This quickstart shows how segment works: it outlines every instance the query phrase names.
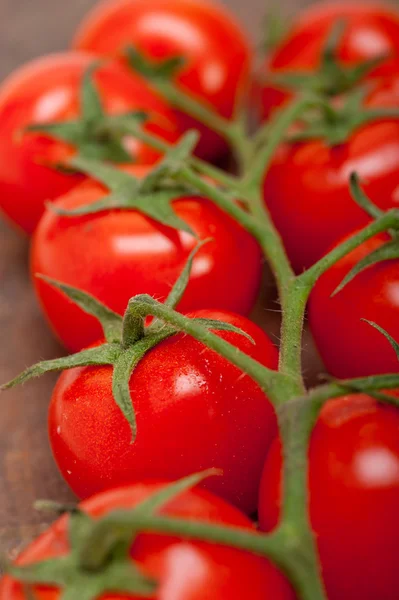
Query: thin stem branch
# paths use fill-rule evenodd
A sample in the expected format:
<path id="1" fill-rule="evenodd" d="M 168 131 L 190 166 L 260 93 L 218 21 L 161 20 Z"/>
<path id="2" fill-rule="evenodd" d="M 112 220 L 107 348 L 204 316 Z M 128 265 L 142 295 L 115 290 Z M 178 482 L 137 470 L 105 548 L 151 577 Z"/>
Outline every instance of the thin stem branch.
<path id="1" fill-rule="evenodd" d="M 193 117 L 228 140 L 235 135 L 230 133 L 232 121 L 220 115 L 210 105 L 209 107 L 203 102 L 201 102 L 180 89 L 172 81 L 164 80 L 153 80 L 151 83 L 158 91 L 161 95 L 165 97 L 172 106 Z"/>
<path id="2" fill-rule="evenodd" d="M 216 187 L 210 182 L 196 174 L 193 170 L 188 167 L 183 167 L 176 176 L 195 188 L 206 197 L 211 199 L 217 205 L 257 238 L 261 237 L 261 229 L 258 223 L 252 215 L 242 208 L 234 198 Z"/>
<path id="3" fill-rule="evenodd" d="M 209 542 L 228 546 L 252 552 L 259 555 L 269 557 L 275 562 L 281 563 L 281 546 L 278 539 L 274 534 L 266 535 L 230 527 L 221 526 L 190 520 L 151 515 L 147 518 L 142 518 L 139 522 L 140 530 L 147 532 L 167 533 L 173 535 L 181 535 L 193 539 L 198 539 Z"/>
<path id="4" fill-rule="evenodd" d="M 232 118 L 226 118 L 217 113 L 213 107 L 200 102 L 177 87 L 172 81 L 163 80 L 153 82 L 157 89 L 168 101 L 171 105 L 201 122 L 217 133 L 229 143 L 237 160 L 240 172 L 245 172 L 251 153 L 252 146 L 251 141 L 246 134 L 245 121 L 241 111 Z"/>
<path id="5" fill-rule="evenodd" d="M 273 223 L 269 212 L 264 202 L 262 192 L 254 187 L 243 193 L 244 200 L 247 202 L 252 216 L 257 224 L 256 229 L 253 233 L 257 238 L 263 251 L 265 257 L 268 261 L 276 279 L 277 285 L 282 303 L 285 294 L 287 283 L 294 278 L 294 273 L 287 257 L 281 237 Z"/>
<path id="6" fill-rule="evenodd" d="M 314 410 L 318 410 L 329 399 L 341 397 L 351 393 L 367 393 L 382 390 L 387 390 L 399 388 L 399 373 L 378 375 L 361 378 L 357 378 L 345 380 L 339 380 L 316 387 L 310 390 L 305 398 L 298 398 L 292 401 L 292 403 L 297 403 L 305 401 L 314 405 Z M 392 397 L 392 404 L 399 404 L 399 398 Z"/>
<path id="7" fill-rule="evenodd" d="M 399 213 L 398 209 L 393 209 L 380 216 L 360 231 L 354 234 L 345 240 L 306 271 L 297 278 L 302 285 L 311 289 L 314 285 L 319 277 L 337 262 L 364 242 L 378 234 L 386 231 L 392 228 L 398 228 L 399 220 Z"/>
<path id="8" fill-rule="evenodd" d="M 169 143 L 157 136 L 145 130 L 142 126 L 138 125 L 133 122 L 129 123 L 126 119 L 121 126 L 122 132 L 133 136 L 142 141 L 161 153 L 166 153 L 173 148 L 173 144 Z M 219 168 L 192 155 L 189 160 L 189 164 L 195 169 L 204 175 L 208 176 L 216 182 L 227 187 L 231 187 L 235 188 L 238 184 L 238 179 L 233 175 L 227 173 Z M 115 129 L 115 125 L 111 122 L 112 129 Z"/>
<path id="9" fill-rule="evenodd" d="M 304 96 L 294 100 L 288 107 L 278 112 L 276 118 L 272 123 L 264 126 L 268 128 L 268 139 L 267 144 L 257 152 L 251 171 L 246 177 L 246 185 L 249 187 L 257 187 L 261 186 L 277 147 L 283 139 L 284 135 L 292 124 L 299 118 L 308 107 L 315 103 L 315 100 L 308 96 Z M 264 134 L 258 133 L 259 138 Z"/>
<path id="10" fill-rule="evenodd" d="M 272 401 L 277 399 L 284 384 L 284 378 L 280 373 L 266 367 L 237 348 L 237 347 L 216 335 L 194 320 L 187 317 L 156 301 L 148 295 L 139 295 L 131 299 L 129 306 L 129 310 L 134 315 L 140 316 L 144 318 L 148 316 L 154 316 L 166 323 L 172 325 L 177 329 L 190 335 L 195 339 L 201 342 L 206 346 L 224 357 L 256 381 L 259 385 L 268 395 Z"/>

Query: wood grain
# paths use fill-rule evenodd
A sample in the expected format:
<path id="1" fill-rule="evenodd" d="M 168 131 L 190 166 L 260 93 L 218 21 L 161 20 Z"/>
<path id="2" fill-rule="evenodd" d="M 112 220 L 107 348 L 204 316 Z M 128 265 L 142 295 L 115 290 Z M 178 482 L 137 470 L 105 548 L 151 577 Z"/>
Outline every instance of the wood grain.
<path id="1" fill-rule="evenodd" d="M 73 497 L 59 475 L 52 458 L 47 439 L 47 407 L 56 376 L 48 376 L 2 394 L 0 420 L 0 553 L 14 553 L 43 528 L 50 517 L 38 514 L 33 509 L 33 502 L 40 497 L 68 501 Z M 63 351 L 53 338 L 43 320 L 33 294 L 28 275 L 28 242 L 3 222 L 0 226 L 0 382 L 5 382 L 29 365 L 39 360 L 59 356 Z M 66 47 L 76 25 L 89 6 L 94 4 L 93 0 L 71 0 L 64 2 L 49 0 L 0 0 L 0 79 L 29 58 Z M 258 31 L 263 5 L 263 0 L 250 0 L 249 5 L 238 0 L 228 0 L 254 37 Z M 271 299 L 268 310 L 260 303 L 255 316 L 272 335 L 278 336 L 278 323 L 277 306 Z M 318 368 L 310 342 L 305 341 L 305 367 L 312 376 Z M 287 0 L 283 3 L 289 12 L 290 4 Z"/>

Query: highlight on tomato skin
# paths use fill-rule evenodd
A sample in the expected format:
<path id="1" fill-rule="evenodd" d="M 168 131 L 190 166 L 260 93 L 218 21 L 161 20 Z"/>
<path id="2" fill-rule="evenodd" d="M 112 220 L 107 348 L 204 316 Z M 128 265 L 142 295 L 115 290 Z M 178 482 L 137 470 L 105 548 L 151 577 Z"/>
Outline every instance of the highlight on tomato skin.
<path id="1" fill-rule="evenodd" d="M 77 151 L 76 147 L 49 134 L 24 131 L 28 126 L 75 120 L 82 117 L 81 90 L 84 77 L 97 58 L 93 53 L 70 51 L 35 59 L 15 71 L 0 85 L 0 209 L 10 221 L 27 234 L 32 234 L 44 210 L 44 204 L 68 192 L 84 178 L 80 175 L 65 169 L 65 164 Z M 92 77 L 106 114 L 115 115 L 139 110 L 148 112 L 149 119 L 145 127 L 170 142 L 176 141 L 178 134 L 175 118 L 167 105 L 147 84 L 141 77 L 129 73 L 119 64 L 105 61 L 93 70 Z M 139 163 L 152 164 L 159 158 L 159 154 L 140 141 L 126 138 L 124 142 L 131 159 Z"/>
<path id="2" fill-rule="evenodd" d="M 364 243 L 333 266 L 318 280 L 310 296 L 309 311 L 309 323 L 316 345 L 329 373 L 338 378 L 346 378 L 368 376 L 378 374 L 398 372 L 398 359 L 388 340 L 378 331 L 363 319 L 376 323 L 390 334 L 395 340 L 399 340 L 399 260 L 395 259 L 382 261 L 369 267 L 356 275 L 344 288 L 332 297 L 334 291 L 344 278 L 360 261 L 387 242 L 389 236 L 378 236 Z"/>
<path id="3" fill-rule="evenodd" d="M 89 293 L 118 313 L 123 314 L 129 299 L 140 293 L 146 293 L 161 301 L 166 298 L 198 240 L 193 235 L 163 225 L 135 210 L 106 210 L 86 216 L 59 216 L 49 207 L 41 220 L 33 238 L 31 250 L 31 273 L 36 294 L 46 317 L 56 335 L 69 351 L 77 351 L 94 342 L 101 336 L 101 329 L 97 321 L 71 302 L 65 295 L 34 275 L 41 274 L 71 285 Z M 229 216 L 207 199 L 194 196 L 182 196 L 173 201 L 173 209 L 192 229 L 199 239 L 210 239 L 195 257 L 189 283 L 178 309 L 182 311 L 206 308 L 229 310 L 247 315 L 254 305 L 260 286 L 262 267 L 260 249 L 254 238 Z M 92 181 L 87 181 L 56 201 L 53 207 L 71 210 L 92 204 L 106 195 L 105 187 Z M 124 169 L 139 178 L 149 172 L 150 168 L 136 165 Z"/>
<path id="4" fill-rule="evenodd" d="M 265 119 L 271 115 L 275 109 L 285 104 L 293 96 L 287 89 L 267 81 L 267 75 L 276 76 L 291 73 L 315 73 L 320 65 L 322 53 L 332 29 L 341 21 L 344 25 L 342 36 L 337 45 L 337 58 L 343 66 L 352 66 L 379 56 L 386 57 L 376 68 L 371 69 L 365 79 L 389 76 L 397 74 L 397 60 L 399 56 L 399 12 L 393 4 L 386 2 L 379 3 L 373 2 L 357 3 L 353 2 L 331 1 L 318 2 L 301 11 L 295 19 L 282 40 L 266 59 L 262 70 L 259 74 L 259 79 L 266 79 L 266 83 L 257 82 L 256 89 L 260 101 L 262 118 Z"/>
<path id="5" fill-rule="evenodd" d="M 101 366 L 73 368 L 61 374 L 52 395 L 49 411 L 49 437 L 54 457 L 65 480 L 79 498 L 85 498 L 106 488 L 139 481 L 144 478 L 179 478 L 206 468 L 217 467 L 223 469 L 223 476 L 206 479 L 203 485 L 249 514 L 256 510 L 258 489 L 262 467 L 271 441 L 276 434 L 276 417 L 271 403 L 257 384 L 224 358 L 189 336 L 177 334 L 156 345 L 141 359 L 130 378 L 130 394 L 137 420 L 137 436 L 132 444 L 131 427 L 114 400 L 112 389 L 112 366 Z M 251 336 L 256 344 L 241 334 L 229 331 L 214 331 L 218 335 L 271 369 L 277 369 L 278 353 L 268 337 L 259 327 L 244 317 L 223 311 L 202 310 L 189 313 L 190 317 L 214 319 L 232 324 Z"/>
<path id="6" fill-rule="evenodd" d="M 132 545 L 130 555 L 144 574 L 156 580 L 159 584 L 158 590 L 151 596 L 152 600 L 225 600 L 241 600 L 245 597 L 249 600 L 294 600 L 294 593 L 282 574 L 267 560 L 239 550 L 212 544 L 176 537 L 150 533 L 139 535 Z M 170 501 L 160 510 L 160 514 L 251 530 L 255 530 L 251 521 L 235 508 L 208 492 L 195 488 L 181 494 Z M 117 509 L 130 509 L 163 487 L 164 483 L 141 482 L 134 485 L 106 491 L 83 502 L 80 506 L 82 510 L 96 518 L 100 518 Z M 67 532 L 69 517 L 65 516 L 56 522 L 24 551 L 17 560 L 17 564 L 26 565 L 46 559 L 57 558 L 69 551 Z M 30 600 L 21 585 L 9 576 L 5 576 L 0 583 L 0 600 Z M 58 588 L 34 585 L 33 588 L 36 600 L 59 600 L 62 594 Z M 113 593 L 100 596 L 102 600 L 120 600 L 127 598 L 138 600 L 138 595 Z"/>
<path id="7" fill-rule="evenodd" d="M 380 403 L 366 395 L 353 395 L 328 402 L 322 410 L 311 436 L 309 455 L 309 480 L 310 517 L 320 555 L 323 578 L 326 588 L 328 600 L 351 600 L 359 598 L 363 600 L 397 600 L 399 583 L 396 555 L 399 521 L 397 517 L 397 508 L 399 500 L 399 410 L 395 407 Z M 281 450 L 279 440 L 274 440 L 267 458 L 262 478 L 259 505 L 260 528 L 265 531 L 271 531 L 279 521 L 281 486 Z M 398 395 L 399 391 L 386 393 Z"/>
<path id="8" fill-rule="evenodd" d="M 222 116 L 228 118 L 232 117 L 235 105 L 244 95 L 249 81 L 253 52 L 249 41 L 241 26 L 222 4 L 201 0 L 121 0 L 104 0 L 82 22 L 73 42 L 73 48 L 114 57 L 121 54 L 129 43 L 150 58 L 162 60 L 180 55 L 186 63 L 176 78 L 181 88 Z M 182 132 L 194 127 L 201 131 L 201 138 L 196 150 L 198 156 L 208 159 L 214 159 L 226 152 L 226 144 L 219 136 L 188 115 L 178 111 L 177 115 Z"/>

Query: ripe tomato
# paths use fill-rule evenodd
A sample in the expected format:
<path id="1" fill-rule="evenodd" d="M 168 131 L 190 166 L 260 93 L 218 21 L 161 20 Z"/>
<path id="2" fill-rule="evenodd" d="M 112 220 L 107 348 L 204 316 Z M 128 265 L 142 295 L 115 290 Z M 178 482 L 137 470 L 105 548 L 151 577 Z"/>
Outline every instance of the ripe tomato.
<path id="1" fill-rule="evenodd" d="M 107 0 L 94 9 L 80 27 L 73 44 L 75 48 L 112 56 L 120 55 L 129 43 L 150 58 L 163 60 L 180 55 L 187 61 L 181 72 L 177 74 L 177 80 L 183 89 L 200 101 L 204 102 L 224 117 L 231 117 L 235 103 L 241 96 L 248 82 L 250 73 L 251 50 L 247 39 L 240 26 L 221 5 L 201 0 Z M 195 127 L 203 133 L 196 153 L 207 158 L 216 158 L 225 147 L 221 139 L 187 115 L 177 113 L 183 131 Z"/>
<path id="2" fill-rule="evenodd" d="M 131 556 L 144 573 L 159 582 L 159 588 L 151 600 L 227 600 L 241 600 L 245 597 L 249 600 L 294 600 L 293 592 L 284 578 L 267 560 L 236 549 L 157 534 L 142 534 L 137 537 L 131 548 Z M 160 510 L 161 514 L 252 530 L 253 526 L 249 519 L 229 504 L 207 492 L 195 488 L 177 496 Z M 163 484 L 139 483 L 132 486 L 106 491 L 82 503 L 80 509 L 98 519 L 116 509 L 129 509 L 142 502 L 161 488 Z M 69 517 L 64 516 L 56 522 L 21 554 L 16 563 L 26 565 L 47 559 L 60 557 L 69 551 L 67 526 Z M 28 600 L 28 596 L 20 584 L 7 575 L 0 583 L 0 600 Z M 42 585 L 33 587 L 36 600 L 60 600 L 60 592 L 57 588 Z M 100 596 L 102 600 L 138 599 L 137 595 L 113 593 Z"/>
<path id="3" fill-rule="evenodd" d="M 52 397 L 49 415 L 49 433 L 54 456 L 66 481 L 79 497 L 86 497 L 106 488 L 133 482 L 146 478 L 176 478 L 210 467 L 223 468 L 224 476 L 207 480 L 205 486 L 250 513 L 255 510 L 260 475 L 268 446 L 277 429 L 273 408 L 257 384 L 225 359 L 188 336 L 180 334 L 163 341 L 147 353 L 131 376 L 130 389 L 137 420 L 137 437 L 132 445 L 130 427 L 113 399 L 111 386 L 112 367 L 105 366 L 75 368 L 61 374 Z M 272 368 L 277 368 L 277 351 L 263 332 L 248 320 L 232 313 L 202 310 L 194 312 L 192 316 L 222 320 L 239 327 L 254 338 L 256 345 L 239 333 L 222 331 L 216 333 L 262 363 Z"/>
<path id="4" fill-rule="evenodd" d="M 323 50 L 334 25 L 342 20 L 345 24 L 345 29 L 337 48 L 337 57 L 344 66 L 355 65 L 378 56 L 399 57 L 399 12 L 389 5 L 364 3 L 324 2 L 315 4 L 301 13 L 286 36 L 265 63 L 264 70 L 272 75 L 291 73 L 315 72 L 320 65 Z M 263 117 L 269 116 L 271 110 L 285 102 L 291 96 L 287 91 L 268 82 L 261 90 Z M 394 73 L 394 63 L 389 60 L 369 73 L 373 77 Z"/>
<path id="5" fill-rule="evenodd" d="M 44 134 L 32 133 L 22 134 L 25 127 L 34 124 L 72 120 L 81 117 L 80 90 L 83 76 L 93 61 L 93 55 L 81 52 L 70 52 L 37 59 L 12 74 L 0 87 L 0 207 L 8 218 L 29 234 L 33 232 L 42 214 L 45 201 L 52 200 L 67 192 L 81 180 L 81 176 L 54 169 L 51 165 L 62 163 L 76 151 L 68 144 Z M 106 112 L 110 114 L 119 114 L 134 110 L 146 110 L 152 116 L 147 126 L 152 131 L 171 141 L 176 140 L 177 132 L 173 115 L 163 101 L 149 89 L 142 79 L 128 75 L 120 65 L 104 64 L 95 71 L 93 76 Z M 153 163 L 159 155 L 139 141 L 126 138 L 126 148 L 139 163 Z"/>
<path id="6" fill-rule="evenodd" d="M 146 293 L 164 301 L 198 241 L 191 235 L 162 225 L 136 211 L 122 210 L 111 210 L 79 217 L 62 217 L 47 209 L 34 235 L 31 253 L 31 272 L 43 274 L 86 291 L 120 314 L 124 312 L 130 297 L 140 293 Z M 198 253 L 194 260 L 190 281 L 179 307 L 183 311 L 201 308 L 220 308 L 243 313 L 249 312 L 255 301 L 261 278 L 261 260 L 259 248 L 253 238 L 233 220 L 208 200 L 196 197 L 181 197 L 174 202 L 174 208 L 179 216 L 186 221 L 200 239 L 213 238 Z M 64 345 L 71 351 L 76 351 L 96 341 L 102 334 L 97 321 L 68 300 L 66 296 L 42 280 L 34 278 L 34 284 L 41 305 L 51 326 Z M 95 202 L 105 194 L 104 188 L 92 181 L 84 183 L 55 202 L 58 207 L 72 209 Z M 144 172 L 144 168 L 132 167 L 130 171 L 138 176 Z"/>
<path id="7" fill-rule="evenodd" d="M 265 179 L 264 196 L 274 221 L 282 236 L 290 259 L 297 273 L 309 267 L 324 255 L 331 246 L 344 236 L 365 225 L 370 221 L 369 217 L 352 199 L 349 188 L 349 175 L 356 170 L 362 181 L 364 191 L 376 205 L 383 209 L 397 207 L 397 189 L 399 174 L 399 121 L 387 119 L 365 125 L 350 135 L 346 142 L 332 147 L 320 139 L 282 145 L 277 152 L 272 165 Z M 366 108 L 399 107 L 399 77 L 380 82 L 365 101 Z"/>
<path id="8" fill-rule="evenodd" d="M 382 334 L 361 319 L 372 321 L 384 328 L 394 339 L 399 340 L 399 260 L 388 260 L 374 265 L 361 272 L 336 295 L 331 297 L 332 293 L 346 275 L 359 261 L 386 241 L 382 238 L 374 238 L 364 244 L 337 263 L 320 278 L 311 294 L 309 313 L 311 330 L 323 360 L 329 372 L 336 377 L 345 378 L 394 372 L 398 372 L 398 360 L 392 347 Z"/>
<path id="9" fill-rule="evenodd" d="M 397 509 L 399 498 L 399 411 L 391 406 L 379 404 L 367 395 L 357 395 L 331 401 L 323 408 L 312 434 L 309 453 L 310 518 L 316 536 L 328 600 L 377 600 L 396 600 L 399 596 L 399 572 L 397 566 L 396 553 L 399 524 Z M 261 484 L 259 511 L 261 528 L 268 531 L 275 527 L 279 518 L 280 503 L 281 451 L 280 442 L 276 440 L 271 448 L 266 461 Z"/>

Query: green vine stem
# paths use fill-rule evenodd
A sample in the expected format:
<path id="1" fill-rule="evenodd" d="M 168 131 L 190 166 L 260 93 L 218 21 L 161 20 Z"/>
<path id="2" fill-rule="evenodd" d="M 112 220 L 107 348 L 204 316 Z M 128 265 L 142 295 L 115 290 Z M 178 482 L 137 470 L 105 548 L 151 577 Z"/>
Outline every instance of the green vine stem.
<path id="1" fill-rule="evenodd" d="M 194 539 L 227 546 L 251 552 L 255 554 L 269 558 L 275 564 L 288 576 L 304 600 L 320 600 L 324 598 L 316 575 L 314 582 L 309 585 L 309 581 L 303 575 L 305 562 L 308 573 L 308 557 L 301 556 L 295 534 L 287 528 L 276 531 L 270 534 L 261 534 L 226 526 L 222 526 L 178 518 L 144 514 L 139 512 L 118 511 L 103 519 L 93 531 L 87 542 L 87 546 L 83 548 L 83 555 L 87 555 L 87 547 L 92 552 L 91 559 L 102 560 L 101 554 L 97 557 L 94 552 L 97 547 L 102 553 L 101 542 L 111 530 L 123 531 L 123 535 L 130 533 L 132 537 L 139 532 L 150 532 L 181 536 L 190 539 Z"/>
<path id="2" fill-rule="evenodd" d="M 399 228 L 399 209 L 392 209 L 379 216 L 367 226 L 358 232 L 349 237 L 321 259 L 301 275 L 297 279 L 310 291 L 320 276 L 337 262 L 364 242 L 378 234 L 393 229 L 395 230 Z"/>
<path id="3" fill-rule="evenodd" d="M 308 445 L 313 426 L 318 414 L 317 408 L 305 399 L 301 402 L 295 403 L 285 402 L 278 407 L 277 411 L 282 449 L 284 467 L 282 477 L 282 508 L 280 516 L 280 524 L 277 530 L 286 540 L 285 546 L 291 549 L 296 558 L 295 562 L 297 586 L 302 598 L 317 599 L 325 598 L 325 593 L 322 583 L 316 545 L 309 518 L 308 505 L 309 501 L 308 486 Z"/>
<path id="4" fill-rule="evenodd" d="M 283 139 L 290 126 L 310 107 L 321 102 L 315 95 L 305 95 L 295 99 L 286 107 L 278 111 L 275 118 L 271 124 L 267 123 L 263 126 L 266 130 L 267 134 L 267 138 L 266 142 L 260 149 L 256 146 L 256 156 L 254 156 L 254 163 L 251 167 L 251 171 L 247 173 L 244 178 L 244 188 L 256 187 L 258 189 L 262 185 L 264 178 L 277 147 Z M 263 136 L 262 127 L 258 132 L 258 136 Z"/>

